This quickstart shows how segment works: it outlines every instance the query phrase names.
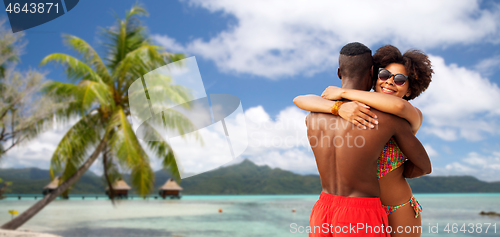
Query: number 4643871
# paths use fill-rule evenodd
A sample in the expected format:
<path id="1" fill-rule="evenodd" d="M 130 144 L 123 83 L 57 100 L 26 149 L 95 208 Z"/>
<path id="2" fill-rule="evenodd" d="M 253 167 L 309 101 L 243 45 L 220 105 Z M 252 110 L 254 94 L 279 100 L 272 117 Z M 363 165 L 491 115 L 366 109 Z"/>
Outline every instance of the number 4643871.
<path id="1" fill-rule="evenodd" d="M 475 223 L 469 223 L 467 224 L 465 223 L 459 227 L 460 226 L 456 223 L 451 224 L 449 223 L 445 226 L 444 231 L 448 233 L 452 232 L 453 233 L 461 232 L 466 233 L 488 233 L 488 231 L 496 233 L 496 223 L 493 224 L 489 223 L 479 223 L 473 224 Z M 490 227 L 492 227 L 491 231 Z"/>
<path id="2" fill-rule="evenodd" d="M 55 8 L 56 13 L 58 13 L 58 3 L 55 4 L 51 3 L 37 3 L 39 4 L 33 3 L 25 3 L 21 8 L 21 4 L 17 3 L 12 4 L 10 2 L 6 9 L 7 13 L 18 13 L 22 12 L 27 13 L 50 13 L 52 6 L 56 7 Z M 47 9 L 47 11 L 44 10 Z"/>

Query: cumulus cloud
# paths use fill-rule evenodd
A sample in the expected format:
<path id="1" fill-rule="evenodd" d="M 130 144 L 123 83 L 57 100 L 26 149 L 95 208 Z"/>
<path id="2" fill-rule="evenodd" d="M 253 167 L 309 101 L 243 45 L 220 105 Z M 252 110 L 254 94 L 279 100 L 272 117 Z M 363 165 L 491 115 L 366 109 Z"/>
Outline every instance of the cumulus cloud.
<path id="1" fill-rule="evenodd" d="M 429 157 L 432 159 L 439 156 L 439 153 L 431 146 L 433 145 L 428 144 L 424 144 L 424 147 Z"/>
<path id="2" fill-rule="evenodd" d="M 62 138 L 66 133 L 79 119 L 74 118 L 63 124 L 59 123 L 50 130 L 43 133 L 39 136 L 32 140 L 21 144 L 13 148 L 9 151 L 7 153 L 0 163 L 0 168 L 27 168 L 34 167 L 47 170 L 50 169 L 50 161 L 54 152 Z M 95 162 L 89 169 L 91 171 L 98 174 L 102 174 L 102 167 L 99 162 Z"/>
<path id="3" fill-rule="evenodd" d="M 497 85 L 481 75 L 479 72 L 462 67 L 455 64 L 446 64 L 443 58 L 436 56 L 430 56 L 435 73 L 429 87 L 419 98 L 415 99 L 414 105 L 421 109 L 424 115 L 424 124 L 422 130 L 428 133 L 433 134 L 445 140 L 451 141 L 461 138 L 473 141 L 484 139 L 486 135 L 497 135 L 499 130 L 500 108 L 497 104 L 500 99 L 500 89 Z"/>
<path id="4" fill-rule="evenodd" d="M 281 1 L 238 1 L 216 0 L 209 1 L 191 0 L 190 5 L 233 16 L 238 22 L 208 40 L 197 38 L 182 46 L 169 37 L 157 35 L 153 37 L 168 48 L 185 50 L 211 60 L 223 71 L 252 74 L 272 78 L 280 78 L 299 74 L 310 75 L 335 65 L 340 47 L 348 42 L 359 41 L 369 45 L 390 43 L 404 48 L 411 47 L 421 48 L 444 47 L 455 44 L 472 44 L 480 41 L 497 43 L 500 35 L 500 6 L 496 3 L 491 3 L 489 9 L 481 8 L 478 0 L 460 1 L 421 1 L 403 2 L 395 0 L 391 1 L 316 1 L 305 3 L 299 0 Z"/>
<path id="5" fill-rule="evenodd" d="M 298 0 L 284 2 L 274 1 L 259 1 L 255 2 L 216 0 L 209 1 L 191 0 L 190 5 L 233 16 L 237 19 L 237 23 L 207 40 L 199 38 L 187 42 L 182 45 L 168 36 L 155 35 L 154 40 L 167 47 L 198 55 L 213 61 L 221 71 L 251 74 L 276 79 L 300 74 L 309 75 L 332 68 L 336 64 L 339 48 L 347 42 L 358 41 L 370 45 L 391 43 L 403 49 L 411 47 L 425 49 L 480 43 L 498 44 L 500 37 L 500 4 L 489 2 L 487 7 L 481 7 L 478 1 L 425 1 L 411 2 L 391 1 L 378 2 L 370 1 L 316 1 L 306 4 Z M 488 78 L 500 63 L 499 57 L 495 56 L 483 60 L 471 68 L 462 67 L 455 64 L 446 64 L 441 56 L 430 56 L 436 72 L 430 87 L 421 97 L 415 100 L 415 105 L 422 109 L 425 117 L 423 131 L 447 141 L 462 139 L 473 141 L 481 140 L 490 135 L 497 135 L 499 130 L 499 107 L 494 105 L 500 98 L 500 91 L 497 85 L 491 82 Z"/>
<path id="6" fill-rule="evenodd" d="M 295 107 L 288 107 L 284 109 L 273 120 L 261 105 L 257 107 L 249 108 L 245 113 L 249 136 L 249 145 L 244 155 L 256 163 L 262 165 L 268 165 L 273 168 L 278 167 L 282 169 L 294 171 L 300 173 L 317 173 L 316 163 L 307 138 L 307 133 L 305 123 L 305 118 L 307 114 L 303 111 Z"/>
<path id="7" fill-rule="evenodd" d="M 433 170 L 433 175 L 471 175 L 476 177 L 482 180 L 489 181 L 500 181 L 500 152 L 495 151 L 488 154 L 480 154 L 476 152 L 472 152 L 468 153 L 466 157 L 463 158 L 458 161 L 452 162 L 448 164 L 443 167 L 438 167 Z"/>
<path id="8" fill-rule="evenodd" d="M 495 56 L 488 58 L 482 60 L 473 67 L 478 71 L 481 72 L 482 75 L 486 76 L 490 76 L 497 71 L 500 66 L 500 55 L 496 55 L 498 56 Z"/>

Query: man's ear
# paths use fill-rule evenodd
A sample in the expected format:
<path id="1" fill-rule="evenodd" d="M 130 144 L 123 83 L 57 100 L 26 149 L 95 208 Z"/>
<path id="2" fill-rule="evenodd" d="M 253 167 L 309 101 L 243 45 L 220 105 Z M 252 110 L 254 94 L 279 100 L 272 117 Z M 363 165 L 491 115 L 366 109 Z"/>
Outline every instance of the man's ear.
<path id="1" fill-rule="evenodd" d="M 337 74 L 340 80 L 341 78 L 342 80 L 341 71 L 340 73 L 340 68 L 337 68 Z"/>
<path id="2" fill-rule="evenodd" d="M 374 68 L 374 67 L 372 64 L 370 71 L 370 78 L 373 78 Z"/>

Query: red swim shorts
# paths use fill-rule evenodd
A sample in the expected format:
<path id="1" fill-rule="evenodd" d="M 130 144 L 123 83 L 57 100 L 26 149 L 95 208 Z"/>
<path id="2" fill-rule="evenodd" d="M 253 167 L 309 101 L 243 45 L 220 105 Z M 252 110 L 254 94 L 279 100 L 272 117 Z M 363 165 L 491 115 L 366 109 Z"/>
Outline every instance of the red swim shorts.
<path id="1" fill-rule="evenodd" d="M 349 197 L 340 196 L 329 194 L 322 192 L 319 199 L 313 207 L 310 218 L 309 231 L 309 236 L 312 237 L 322 236 L 320 237 L 333 236 L 380 236 L 389 237 L 392 230 L 388 223 L 387 215 L 382 206 L 379 198 Z"/>

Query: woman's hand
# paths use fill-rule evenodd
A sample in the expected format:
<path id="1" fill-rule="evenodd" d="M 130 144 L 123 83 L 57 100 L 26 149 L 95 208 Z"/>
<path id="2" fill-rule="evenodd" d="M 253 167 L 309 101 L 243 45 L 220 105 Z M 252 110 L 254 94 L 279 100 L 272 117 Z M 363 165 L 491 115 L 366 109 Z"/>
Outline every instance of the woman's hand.
<path id="1" fill-rule="evenodd" d="M 339 112 L 339 116 L 348 121 L 352 123 L 362 129 L 367 129 L 368 127 L 373 128 L 378 123 L 376 115 L 370 111 L 370 107 L 360 102 L 354 101 L 346 102 L 341 105 L 338 111 Z"/>
<path id="2" fill-rule="evenodd" d="M 342 98 L 342 94 L 344 91 L 343 89 L 335 86 L 329 86 L 329 87 L 325 89 L 321 96 L 322 97 L 329 100 L 341 100 Z"/>

